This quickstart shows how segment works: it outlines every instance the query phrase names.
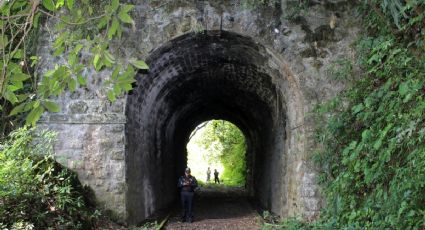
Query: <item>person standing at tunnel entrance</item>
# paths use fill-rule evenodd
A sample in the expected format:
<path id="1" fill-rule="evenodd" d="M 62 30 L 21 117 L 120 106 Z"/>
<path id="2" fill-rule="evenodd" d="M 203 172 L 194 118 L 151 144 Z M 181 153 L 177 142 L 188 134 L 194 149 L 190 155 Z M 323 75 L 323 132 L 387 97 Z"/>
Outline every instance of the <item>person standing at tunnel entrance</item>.
<path id="1" fill-rule="evenodd" d="M 207 180 L 205 181 L 209 182 L 210 181 L 211 171 L 209 166 L 206 173 L 207 173 Z"/>
<path id="2" fill-rule="evenodd" d="M 185 171 L 185 175 L 180 177 L 178 182 L 178 186 L 180 190 L 183 209 L 182 221 L 191 223 L 193 220 L 193 205 L 194 191 L 197 186 L 197 182 L 196 178 L 191 175 L 191 172 L 190 168 L 186 168 Z"/>
<path id="3" fill-rule="evenodd" d="M 218 178 L 219 172 L 216 170 L 218 169 L 214 169 L 214 182 L 220 184 L 220 183 L 219 176 Z"/>

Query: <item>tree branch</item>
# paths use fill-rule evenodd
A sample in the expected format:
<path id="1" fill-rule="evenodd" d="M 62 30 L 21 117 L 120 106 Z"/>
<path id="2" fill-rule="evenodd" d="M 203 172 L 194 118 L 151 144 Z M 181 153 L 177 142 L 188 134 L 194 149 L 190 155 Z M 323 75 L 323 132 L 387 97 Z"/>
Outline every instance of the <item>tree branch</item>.
<path id="1" fill-rule="evenodd" d="M 6 16 L 1 16 L 0 19 L 3 20 L 8 20 L 16 18 L 25 17 L 29 16 L 31 14 L 29 13 L 25 14 L 14 15 Z"/>
<path id="2" fill-rule="evenodd" d="M 24 41 L 27 36 L 33 25 L 33 20 L 39 4 L 39 0 L 33 0 L 32 3 L 31 11 L 28 15 L 26 19 L 26 22 L 20 30 L 14 35 L 13 35 L 11 41 L 10 39 L 9 52 L 10 53 L 6 54 L 4 51 L 5 49 L 3 48 L 3 59 L 4 65 L 2 69 L 2 78 L 0 84 L 0 93 L 3 94 L 3 90 L 6 84 L 7 80 L 7 66 L 10 61 L 19 49 L 19 48 Z M 21 30 L 23 30 L 23 34 L 21 38 L 18 43 L 14 46 L 12 51 L 13 40 L 18 36 L 18 35 Z M 2 29 L 2 36 L 4 36 L 4 32 Z M 8 58 L 5 56 L 8 55 Z"/>
<path id="3" fill-rule="evenodd" d="M 93 17 L 89 18 L 86 20 L 82 22 L 71 22 L 67 21 L 62 18 L 45 11 L 41 9 L 39 9 L 39 11 L 46 15 L 57 19 L 69 25 L 80 25 L 85 24 L 93 20 L 99 19 L 107 15 L 106 14 L 106 13 Z"/>
<path id="4" fill-rule="evenodd" d="M 201 125 L 196 127 L 196 128 L 191 134 L 189 138 L 189 139 L 188 143 L 197 132 L 198 131 L 204 127 L 210 122 L 208 121 L 201 124 Z"/>

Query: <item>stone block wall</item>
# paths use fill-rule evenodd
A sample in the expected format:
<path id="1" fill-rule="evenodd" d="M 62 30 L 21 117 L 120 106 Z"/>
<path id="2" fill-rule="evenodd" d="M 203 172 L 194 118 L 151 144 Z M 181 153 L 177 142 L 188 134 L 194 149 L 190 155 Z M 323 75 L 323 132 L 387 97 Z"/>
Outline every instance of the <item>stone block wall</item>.
<path id="1" fill-rule="evenodd" d="M 124 139 L 123 132 L 124 128 L 124 124 L 87 124 L 49 123 L 48 125 L 44 124 L 40 124 L 40 128 L 49 128 L 57 131 L 59 141 L 55 147 L 57 161 L 63 165 L 77 172 L 79 178 L 82 183 L 91 187 L 97 197 L 99 208 L 111 209 L 112 206 L 117 214 L 121 214 L 125 213 L 125 193 L 126 189 L 125 178 L 125 168 L 123 143 Z M 125 216 L 117 216 L 122 218 Z"/>

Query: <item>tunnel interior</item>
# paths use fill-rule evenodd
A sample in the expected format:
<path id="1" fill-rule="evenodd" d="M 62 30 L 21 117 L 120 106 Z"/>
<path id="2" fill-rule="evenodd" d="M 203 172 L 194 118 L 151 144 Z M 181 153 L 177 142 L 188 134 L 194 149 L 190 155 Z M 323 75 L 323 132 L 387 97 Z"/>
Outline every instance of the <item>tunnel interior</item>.
<path id="1" fill-rule="evenodd" d="M 264 208 L 276 213 L 280 212 L 286 201 L 285 178 L 285 144 L 286 105 L 281 87 L 278 83 L 283 77 L 269 64 L 271 58 L 265 48 L 252 39 L 231 32 L 219 31 L 205 31 L 201 33 L 189 33 L 168 42 L 152 52 L 146 61 L 150 67 L 147 73 L 138 73 L 136 86 L 127 98 L 126 113 L 127 118 L 126 131 L 126 142 L 127 218 L 129 223 L 137 223 L 171 204 L 178 198 L 177 179 L 182 174 L 187 163 L 187 152 L 186 148 L 191 132 L 203 121 L 214 119 L 227 120 L 238 126 L 245 136 L 247 144 L 246 160 L 247 164 L 246 187 L 249 194 Z"/>

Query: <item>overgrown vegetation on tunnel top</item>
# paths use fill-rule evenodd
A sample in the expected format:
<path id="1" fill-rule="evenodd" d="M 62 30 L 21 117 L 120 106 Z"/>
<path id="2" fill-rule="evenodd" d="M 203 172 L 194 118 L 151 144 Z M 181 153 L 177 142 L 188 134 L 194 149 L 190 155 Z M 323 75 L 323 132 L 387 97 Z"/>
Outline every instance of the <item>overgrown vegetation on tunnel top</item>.
<path id="1" fill-rule="evenodd" d="M 297 218 L 286 219 L 279 225 L 266 225 L 264 229 L 425 229 L 425 75 L 425 1 L 376 0 L 360 1 L 359 10 L 365 32 L 356 43 L 357 59 L 353 64 L 349 59 L 339 63 L 347 63 L 336 71 L 338 79 L 345 79 L 349 86 L 341 95 L 326 103 L 319 106 L 314 114 L 320 125 L 316 132 L 317 141 L 321 146 L 313 158 L 321 171 L 319 179 L 322 186 L 322 193 L 328 203 L 317 220 L 309 223 Z M 360 76 L 353 70 L 360 66 Z M 321 122 L 326 119 L 326 123 Z"/>

